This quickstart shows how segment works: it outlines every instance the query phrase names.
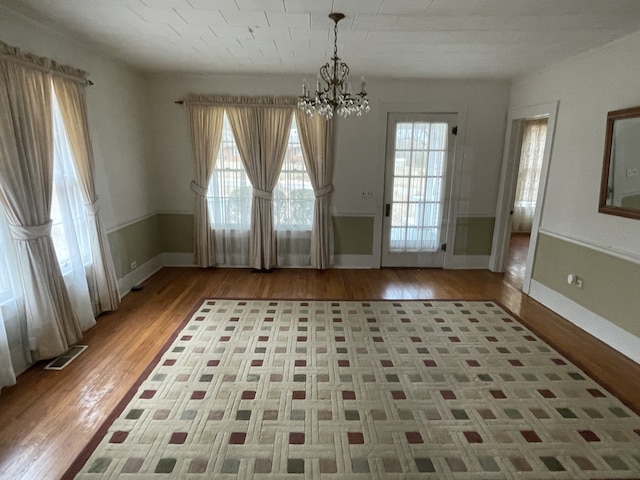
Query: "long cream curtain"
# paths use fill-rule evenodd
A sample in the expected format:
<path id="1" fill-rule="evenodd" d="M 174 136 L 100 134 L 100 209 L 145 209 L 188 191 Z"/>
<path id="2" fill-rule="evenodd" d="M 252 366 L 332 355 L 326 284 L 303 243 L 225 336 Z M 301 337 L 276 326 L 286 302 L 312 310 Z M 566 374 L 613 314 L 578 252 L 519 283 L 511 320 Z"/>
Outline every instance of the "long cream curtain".
<path id="1" fill-rule="evenodd" d="M 520 161 L 512 220 L 512 232 L 531 232 L 535 210 L 546 138 L 547 126 L 547 118 L 529 120 L 525 122 Z"/>
<path id="2" fill-rule="evenodd" d="M 194 232 L 195 236 L 195 251 L 196 263 L 203 268 L 215 265 L 214 233 L 211 227 L 207 202 L 207 190 L 216 162 L 222 136 L 224 108 L 219 106 L 187 103 L 188 117 L 192 145 L 195 158 L 195 179 L 191 185 L 192 189 L 197 195 Z"/>
<path id="3" fill-rule="evenodd" d="M 0 174 L 0 202 L 8 219 L 20 266 L 24 294 L 29 346 L 35 360 L 54 357 L 63 352 L 82 336 L 79 323 L 70 301 L 58 263 L 50 233 L 51 229 L 50 213 L 52 190 L 53 160 L 51 88 L 50 75 L 39 64 L 32 68 L 24 61 L 2 56 L 0 60 Z"/>
<path id="4" fill-rule="evenodd" d="M 89 132 L 85 91 L 86 84 L 65 77 L 57 76 L 52 79 L 56 95 L 73 155 L 74 164 L 79 180 L 87 214 L 92 260 L 92 265 L 88 274 L 88 280 L 92 297 L 93 310 L 96 315 L 104 311 L 116 310 L 120 302 L 115 271 L 107 238 L 105 228 L 98 214 L 99 204 L 95 186 L 95 170 L 93 152 Z"/>
<path id="5" fill-rule="evenodd" d="M 231 106 L 226 108 L 228 116 L 246 172 L 253 187 L 253 197 L 251 218 L 250 247 L 250 266 L 256 269 L 268 270 L 277 265 L 275 232 L 273 226 L 273 190 L 277 182 L 287 145 L 292 117 L 292 109 L 273 107 Z"/>
<path id="6" fill-rule="evenodd" d="M 331 149 L 332 141 L 332 121 L 327 121 L 318 115 L 310 116 L 304 112 L 297 110 L 296 115 L 300 142 L 306 167 L 315 195 L 314 213 L 311 240 L 311 263 L 314 268 L 324 269 L 330 266 L 332 238 L 332 225 L 330 209 L 330 195 L 333 190 L 332 182 L 333 172 L 333 157 Z"/>

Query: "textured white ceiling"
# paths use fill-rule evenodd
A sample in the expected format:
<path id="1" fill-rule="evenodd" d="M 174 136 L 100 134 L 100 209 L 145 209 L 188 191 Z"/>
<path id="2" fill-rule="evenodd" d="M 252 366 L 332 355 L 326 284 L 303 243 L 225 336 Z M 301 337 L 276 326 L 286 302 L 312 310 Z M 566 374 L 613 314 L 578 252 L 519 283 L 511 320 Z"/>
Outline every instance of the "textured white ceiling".
<path id="1" fill-rule="evenodd" d="M 547 66 L 640 29 L 640 0 L 0 0 L 1 5 L 51 26 L 68 32 L 75 38 L 99 45 L 103 50 L 133 66 L 149 72 L 236 72 L 314 74 L 331 55 L 333 48 L 333 22 L 326 16 L 332 11 L 343 12 L 347 17 L 339 23 L 339 56 L 350 66 L 352 74 L 400 78 L 509 78 Z"/>

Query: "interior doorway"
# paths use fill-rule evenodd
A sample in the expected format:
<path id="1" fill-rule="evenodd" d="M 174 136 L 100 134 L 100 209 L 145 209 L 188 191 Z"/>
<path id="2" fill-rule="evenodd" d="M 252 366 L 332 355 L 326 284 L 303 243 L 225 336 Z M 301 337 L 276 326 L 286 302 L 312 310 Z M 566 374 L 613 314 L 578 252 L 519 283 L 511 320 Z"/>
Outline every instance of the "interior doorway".
<path id="1" fill-rule="evenodd" d="M 526 271 L 526 262 L 537 201 L 547 132 L 548 116 L 539 118 L 523 120 L 523 127 L 514 202 L 511 211 L 511 232 L 507 256 L 505 271 L 521 289 Z"/>
<path id="2" fill-rule="evenodd" d="M 495 272 L 505 272 L 512 277 L 525 293 L 529 293 L 534 256 L 542 210 L 557 110 L 557 103 L 553 103 L 509 111 L 509 115 L 496 219 L 490 264 L 490 269 Z M 524 264 L 521 257 L 526 257 Z"/>

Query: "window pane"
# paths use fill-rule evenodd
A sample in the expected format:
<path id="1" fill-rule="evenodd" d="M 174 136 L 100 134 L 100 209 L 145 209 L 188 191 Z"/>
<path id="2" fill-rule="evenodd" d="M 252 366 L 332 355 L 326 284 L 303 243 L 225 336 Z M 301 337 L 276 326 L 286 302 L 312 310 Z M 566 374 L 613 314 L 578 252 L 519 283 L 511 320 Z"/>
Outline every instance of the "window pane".
<path id="1" fill-rule="evenodd" d="M 431 126 L 431 133 L 429 145 L 429 150 L 445 150 L 447 141 L 447 130 L 448 124 L 444 123 L 432 123 Z"/>
<path id="2" fill-rule="evenodd" d="M 222 229 L 239 229 L 248 230 L 250 226 L 250 220 L 253 189 L 245 171 L 229 121 L 225 112 L 223 124 L 223 129 L 220 147 L 215 167 L 209 184 L 207 196 L 211 224 L 213 228 Z"/>
<path id="3" fill-rule="evenodd" d="M 448 125 L 444 123 L 414 122 L 397 123 L 396 130 L 396 144 L 393 186 L 390 252 L 437 251 L 442 217 L 442 199 L 444 188 Z"/>
<path id="4" fill-rule="evenodd" d="M 4 212 L 0 208 L 0 306 L 13 298 L 11 279 L 11 272 L 9 264 L 9 251 L 11 239 Z"/>
<path id="5" fill-rule="evenodd" d="M 276 230 L 311 230 L 313 219 L 315 196 L 306 168 L 299 139 L 297 125 L 294 115 L 291 127 L 286 153 L 277 184 L 274 190 L 274 225 Z"/>
<path id="6" fill-rule="evenodd" d="M 427 175 L 430 176 L 443 176 L 444 171 L 445 155 L 445 151 L 439 151 L 433 152 L 429 152 L 429 157 Z"/>
<path id="7" fill-rule="evenodd" d="M 410 150 L 412 146 L 412 123 L 398 123 L 396 127 L 396 150 Z"/>
<path id="8" fill-rule="evenodd" d="M 414 136 L 412 144 L 412 148 L 415 150 L 421 150 L 428 149 L 430 132 L 430 123 L 414 123 Z"/>
<path id="9" fill-rule="evenodd" d="M 409 190 L 409 179 L 405 177 L 394 178 L 393 191 L 393 202 L 400 202 L 408 200 Z"/>
<path id="10" fill-rule="evenodd" d="M 84 203 L 67 135 L 57 102 L 54 95 L 53 106 L 53 124 L 54 158 L 53 186 L 51 212 L 52 226 L 52 238 L 59 264 L 64 275 L 72 271 L 72 261 L 76 258 L 79 269 L 81 264 L 89 265 L 92 261 L 87 221 Z"/>
<path id="11" fill-rule="evenodd" d="M 411 161 L 410 162 L 411 151 L 396 151 L 394 165 L 394 176 L 408 176 L 410 171 Z"/>
<path id="12" fill-rule="evenodd" d="M 410 195 L 409 197 L 410 201 L 415 202 L 420 201 L 424 201 L 425 189 L 425 177 L 412 177 L 410 183 Z"/>

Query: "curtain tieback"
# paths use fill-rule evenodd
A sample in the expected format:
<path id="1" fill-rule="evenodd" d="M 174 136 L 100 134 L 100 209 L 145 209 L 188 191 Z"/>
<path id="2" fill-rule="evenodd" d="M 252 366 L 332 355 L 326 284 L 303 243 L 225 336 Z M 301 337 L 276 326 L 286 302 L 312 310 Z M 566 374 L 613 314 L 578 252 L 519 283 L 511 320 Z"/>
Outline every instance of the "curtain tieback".
<path id="1" fill-rule="evenodd" d="M 201 197 L 206 197 L 208 192 L 208 189 L 203 187 L 194 181 L 192 181 L 191 184 L 191 188 L 193 192 L 194 192 Z"/>
<path id="2" fill-rule="evenodd" d="M 320 198 L 330 194 L 333 190 L 333 188 L 332 184 L 330 184 L 325 186 L 314 191 L 315 199 Z"/>
<path id="3" fill-rule="evenodd" d="M 9 229 L 12 237 L 16 240 L 26 241 L 38 239 L 44 237 L 50 236 L 52 228 L 52 221 L 40 225 L 30 226 L 22 226 L 9 224 Z"/>
<path id="4" fill-rule="evenodd" d="M 99 204 L 99 200 L 97 197 L 96 200 L 89 204 L 87 203 L 84 204 L 85 208 L 85 211 L 90 215 L 96 216 L 98 213 L 100 205 Z"/>
<path id="5" fill-rule="evenodd" d="M 253 192 L 253 196 L 267 200 L 272 200 L 273 198 L 273 194 L 274 193 L 263 190 L 255 189 L 254 187 Z"/>

